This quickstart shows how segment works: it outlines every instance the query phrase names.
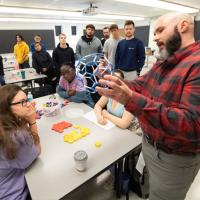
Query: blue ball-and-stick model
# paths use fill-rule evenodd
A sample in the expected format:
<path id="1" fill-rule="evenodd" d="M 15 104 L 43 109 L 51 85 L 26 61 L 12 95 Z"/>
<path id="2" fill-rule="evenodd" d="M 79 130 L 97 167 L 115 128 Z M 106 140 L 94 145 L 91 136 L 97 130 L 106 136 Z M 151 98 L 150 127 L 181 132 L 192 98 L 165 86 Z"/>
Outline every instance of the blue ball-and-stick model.
<path id="1" fill-rule="evenodd" d="M 85 82 L 83 82 L 84 86 L 88 92 L 92 93 L 96 93 L 96 89 L 94 88 L 99 85 L 98 80 L 102 78 L 104 74 L 113 74 L 114 70 L 114 68 L 113 64 L 109 62 L 107 58 L 101 53 L 93 53 L 95 54 L 90 54 L 81 58 L 76 66 L 76 73 L 81 73 L 86 80 L 86 84 Z"/>

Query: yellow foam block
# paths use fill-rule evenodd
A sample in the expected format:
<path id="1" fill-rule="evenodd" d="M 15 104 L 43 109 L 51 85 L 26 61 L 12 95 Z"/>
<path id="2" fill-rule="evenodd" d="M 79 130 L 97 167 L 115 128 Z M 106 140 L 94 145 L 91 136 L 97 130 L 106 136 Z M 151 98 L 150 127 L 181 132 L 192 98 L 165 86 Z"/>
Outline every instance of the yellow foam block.
<path id="1" fill-rule="evenodd" d="M 68 133 L 64 135 L 64 142 L 72 143 L 86 136 L 90 133 L 90 129 L 89 128 L 78 125 L 74 125 L 73 128 L 77 129 L 76 130 L 72 130 Z M 80 130 L 77 130 L 78 129 Z"/>
<path id="2" fill-rule="evenodd" d="M 88 135 L 88 133 L 82 132 L 80 133 L 81 137 L 84 137 Z"/>
<path id="3" fill-rule="evenodd" d="M 64 137 L 64 142 L 73 143 L 74 141 L 74 139 L 69 137 Z"/>
<path id="4" fill-rule="evenodd" d="M 80 125 L 74 125 L 73 128 L 78 129 L 80 128 Z"/>
<path id="5" fill-rule="evenodd" d="M 99 141 L 96 141 L 95 144 L 96 147 L 101 147 L 102 145 L 103 144 Z"/>
<path id="6" fill-rule="evenodd" d="M 72 136 L 75 141 L 81 138 L 81 135 L 77 133 L 73 133 L 75 134 L 72 134 Z"/>

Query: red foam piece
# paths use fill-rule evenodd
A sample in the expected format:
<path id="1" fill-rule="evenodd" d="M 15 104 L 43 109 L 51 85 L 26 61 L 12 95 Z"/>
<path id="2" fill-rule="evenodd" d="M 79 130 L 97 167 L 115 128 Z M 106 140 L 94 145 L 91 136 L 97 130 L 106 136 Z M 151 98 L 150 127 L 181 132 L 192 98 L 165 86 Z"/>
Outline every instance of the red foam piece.
<path id="1" fill-rule="evenodd" d="M 73 125 L 71 123 L 64 121 L 54 124 L 53 125 L 51 129 L 59 133 L 61 133 L 65 130 L 64 129 L 71 127 Z"/>

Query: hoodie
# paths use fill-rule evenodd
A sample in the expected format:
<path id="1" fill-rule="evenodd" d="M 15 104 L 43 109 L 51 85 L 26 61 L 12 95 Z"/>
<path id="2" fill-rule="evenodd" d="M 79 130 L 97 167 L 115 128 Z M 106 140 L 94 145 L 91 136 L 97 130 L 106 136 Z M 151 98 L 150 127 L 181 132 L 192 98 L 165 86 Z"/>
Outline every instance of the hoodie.
<path id="1" fill-rule="evenodd" d="M 86 36 L 82 36 L 79 40 L 76 46 L 76 53 L 79 59 L 87 55 L 94 53 L 102 53 L 102 46 L 101 42 L 98 38 L 94 36 L 93 38 L 87 38 Z"/>
<path id="2" fill-rule="evenodd" d="M 22 64 L 30 58 L 28 58 L 29 50 L 29 46 L 25 43 L 27 42 L 22 41 L 19 43 L 15 44 L 14 49 L 14 54 L 16 61 L 17 59 L 18 64 Z"/>
<path id="3" fill-rule="evenodd" d="M 63 63 L 68 62 L 72 62 L 70 63 L 75 64 L 75 58 L 73 49 L 71 47 L 70 48 L 68 43 L 66 43 L 67 47 L 65 48 L 61 48 L 60 46 L 60 42 L 55 49 L 53 51 L 53 57 L 52 55 L 54 65 L 57 71 L 59 71 L 61 66 L 62 66 Z"/>
<path id="4" fill-rule="evenodd" d="M 37 51 L 32 54 L 32 67 L 35 68 L 37 73 L 41 73 L 47 75 L 47 77 L 52 78 L 56 76 L 56 73 L 54 68 L 52 59 L 48 52 L 40 50 L 42 51 L 38 52 Z M 47 71 L 45 72 L 43 72 L 42 68 L 47 68 Z"/>

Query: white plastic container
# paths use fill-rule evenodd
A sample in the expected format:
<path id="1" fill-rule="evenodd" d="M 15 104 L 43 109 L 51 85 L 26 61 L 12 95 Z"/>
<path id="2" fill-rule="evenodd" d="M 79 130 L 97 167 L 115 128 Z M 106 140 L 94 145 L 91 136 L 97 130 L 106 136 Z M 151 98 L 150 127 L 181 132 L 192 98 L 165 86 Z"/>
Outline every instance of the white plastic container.
<path id="1" fill-rule="evenodd" d="M 80 150 L 74 153 L 75 167 L 78 171 L 82 172 L 86 170 L 87 168 L 87 162 L 88 156 L 86 152 L 82 150 Z"/>

